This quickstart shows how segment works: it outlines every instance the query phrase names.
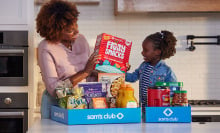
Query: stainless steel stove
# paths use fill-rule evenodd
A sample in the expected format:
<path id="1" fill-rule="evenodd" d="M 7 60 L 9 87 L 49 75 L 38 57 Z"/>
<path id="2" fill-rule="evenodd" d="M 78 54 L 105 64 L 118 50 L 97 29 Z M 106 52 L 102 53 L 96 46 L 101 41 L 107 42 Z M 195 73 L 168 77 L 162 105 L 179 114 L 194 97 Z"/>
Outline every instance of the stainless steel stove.
<path id="1" fill-rule="evenodd" d="M 195 122 L 220 122 L 220 100 L 189 100 L 189 104 L 191 105 L 192 109 L 192 121 Z"/>

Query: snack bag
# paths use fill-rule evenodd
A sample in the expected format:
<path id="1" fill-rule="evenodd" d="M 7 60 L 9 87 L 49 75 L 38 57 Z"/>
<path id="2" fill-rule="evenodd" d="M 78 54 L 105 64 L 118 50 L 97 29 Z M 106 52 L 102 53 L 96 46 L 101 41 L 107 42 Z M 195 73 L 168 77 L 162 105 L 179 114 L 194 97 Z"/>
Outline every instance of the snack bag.
<path id="1" fill-rule="evenodd" d="M 126 67 L 126 63 L 128 63 L 131 49 L 132 43 L 133 42 L 120 38 L 104 33 L 103 33 L 99 35 L 98 34 L 95 46 L 94 51 L 102 57 L 99 59 L 98 60 L 99 63 L 95 64 L 94 69 L 100 71 L 108 73 L 125 73 L 127 68 Z"/>
<path id="2" fill-rule="evenodd" d="M 73 87 L 71 83 L 70 82 L 60 81 L 62 82 L 58 82 L 56 89 L 55 88 L 56 94 L 58 99 L 60 99 L 67 96 L 68 95 L 72 95 L 72 91 L 71 93 Z"/>
<path id="3" fill-rule="evenodd" d="M 86 109 L 87 108 L 87 104 L 84 98 L 78 97 L 78 98 L 75 96 L 69 96 L 67 102 L 67 109 Z"/>
<path id="4" fill-rule="evenodd" d="M 86 82 L 84 83 L 79 83 L 78 86 L 83 88 L 84 92 L 84 96 L 86 99 L 87 104 L 89 104 L 92 98 L 99 97 L 106 97 L 106 89 L 103 89 L 102 87 L 102 83 L 98 82 Z"/>
<path id="5" fill-rule="evenodd" d="M 74 87 L 76 88 L 72 89 L 72 92 L 74 96 L 69 96 L 67 99 L 67 109 L 83 109 L 87 108 L 87 104 L 85 99 L 81 97 L 84 95 L 84 91 L 82 87 Z"/>
<path id="6" fill-rule="evenodd" d="M 69 97 L 65 96 L 67 97 L 63 97 L 58 100 L 58 103 L 59 107 L 63 108 L 67 108 L 67 98 Z"/>

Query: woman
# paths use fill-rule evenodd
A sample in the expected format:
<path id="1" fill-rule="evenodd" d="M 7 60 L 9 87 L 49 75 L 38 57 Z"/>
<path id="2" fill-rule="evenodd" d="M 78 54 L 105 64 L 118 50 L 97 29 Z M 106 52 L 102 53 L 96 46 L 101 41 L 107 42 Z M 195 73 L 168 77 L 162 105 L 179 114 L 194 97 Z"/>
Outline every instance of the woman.
<path id="1" fill-rule="evenodd" d="M 41 71 L 42 77 L 46 87 L 42 97 L 41 114 L 41 118 L 50 118 L 50 105 L 57 105 L 55 88 L 60 84 L 64 83 L 75 85 L 84 80 L 91 74 L 93 67 L 98 57 L 93 54 L 89 57 L 90 54 L 89 49 L 89 45 L 85 38 L 82 34 L 79 34 L 77 20 L 79 13 L 76 7 L 73 3 L 65 1 L 57 0 L 52 0 L 42 6 L 40 11 L 36 19 L 37 25 L 37 32 L 45 39 L 40 42 L 38 49 L 38 61 Z"/>

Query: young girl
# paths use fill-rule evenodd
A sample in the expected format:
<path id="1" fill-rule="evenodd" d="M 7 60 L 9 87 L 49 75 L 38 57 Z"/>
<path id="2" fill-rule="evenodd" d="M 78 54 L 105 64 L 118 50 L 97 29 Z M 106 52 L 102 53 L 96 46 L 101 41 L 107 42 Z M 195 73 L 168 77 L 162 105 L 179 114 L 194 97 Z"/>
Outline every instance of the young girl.
<path id="1" fill-rule="evenodd" d="M 150 87 L 154 86 L 157 81 L 168 82 L 175 82 L 177 81 L 176 77 L 174 73 L 169 66 L 165 64 L 163 60 L 168 58 L 172 56 L 176 53 L 175 44 L 176 46 L 176 39 L 171 32 L 167 31 L 162 31 L 150 35 L 146 37 L 142 44 L 143 51 L 142 52 L 143 58 L 144 60 L 140 66 L 132 73 L 126 73 L 126 79 L 124 79 L 128 82 L 134 82 L 138 80 L 139 80 L 139 99 L 141 107 L 142 107 L 142 111 L 145 112 L 144 108 L 147 106 L 147 88 Z"/>

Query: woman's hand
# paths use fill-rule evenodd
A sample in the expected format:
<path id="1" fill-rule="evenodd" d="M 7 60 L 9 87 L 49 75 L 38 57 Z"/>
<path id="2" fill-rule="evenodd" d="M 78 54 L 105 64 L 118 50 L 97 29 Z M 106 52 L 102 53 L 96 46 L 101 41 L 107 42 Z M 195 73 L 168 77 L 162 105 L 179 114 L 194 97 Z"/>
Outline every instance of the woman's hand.
<path id="1" fill-rule="evenodd" d="M 93 53 L 88 60 L 88 61 L 85 67 L 84 71 L 89 74 L 91 73 L 95 64 L 99 62 L 97 60 L 99 57 L 100 56 L 95 54 L 97 53 Z"/>
<path id="2" fill-rule="evenodd" d="M 99 71 L 93 70 L 88 77 L 87 76 L 86 82 L 98 82 L 98 72 Z"/>
<path id="3" fill-rule="evenodd" d="M 79 82 L 88 77 L 93 70 L 93 68 L 95 64 L 96 63 L 98 58 L 100 57 L 94 53 L 90 56 L 90 57 L 84 69 L 84 70 L 78 72 L 69 78 L 71 82 L 73 85 L 74 86 L 78 84 Z"/>
<path id="4" fill-rule="evenodd" d="M 131 67 L 132 66 L 128 63 L 126 63 L 126 71 L 129 71 Z"/>

